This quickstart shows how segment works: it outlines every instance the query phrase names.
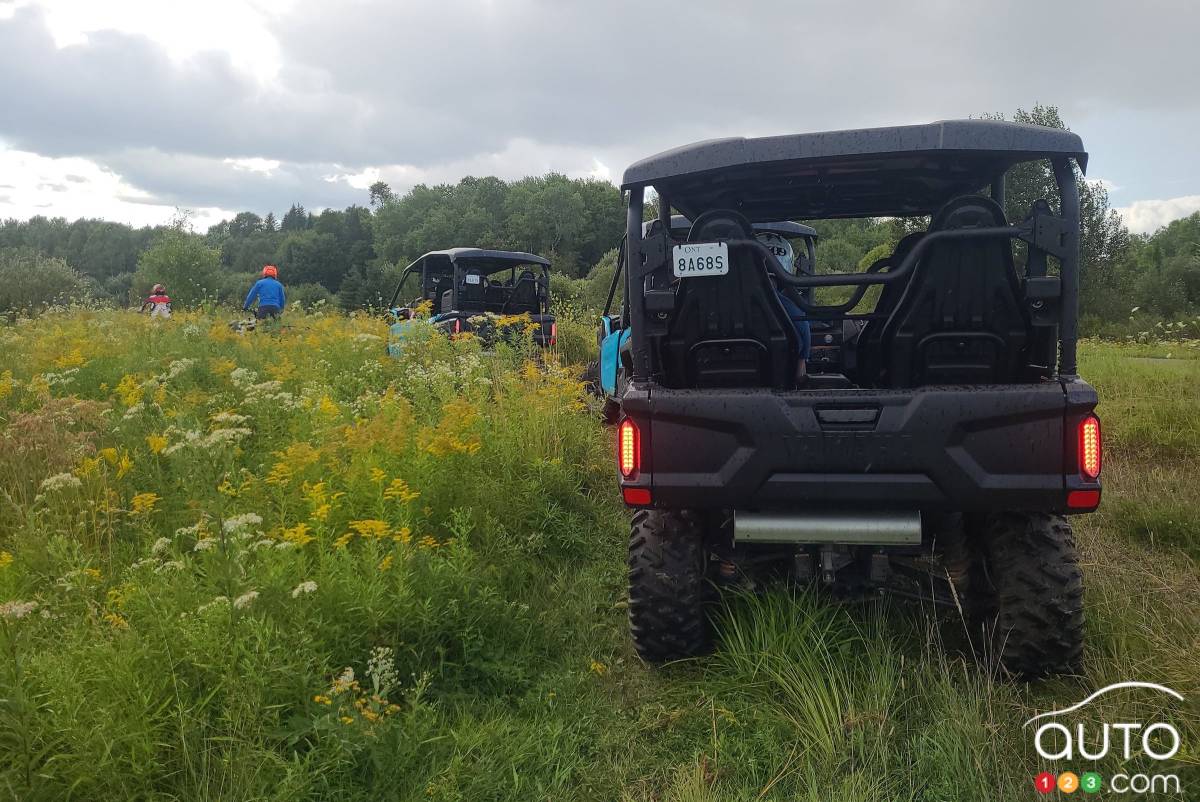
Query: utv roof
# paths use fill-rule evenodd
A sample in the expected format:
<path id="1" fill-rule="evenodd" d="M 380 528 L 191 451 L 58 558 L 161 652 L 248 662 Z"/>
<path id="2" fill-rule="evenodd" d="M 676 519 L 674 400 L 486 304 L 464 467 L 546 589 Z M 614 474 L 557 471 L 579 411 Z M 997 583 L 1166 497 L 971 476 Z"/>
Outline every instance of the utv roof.
<path id="1" fill-rule="evenodd" d="M 532 253 L 464 247 L 457 247 L 448 249 L 428 252 L 414 261 L 410 267 L 416 265 L 429 258 L 441 256 L 449 258 L 453 262 L 479 262 L 471 265 L 487 273 L 509 268 L 524 264 L 535 264 L 548 268 L 551 264 L 549 260 Z"/>
<path id="2" fill-rule="evenodd" d="M 1087 156 L 1079 136 L 1067 130 L 989 120 L 955 120 L 916 125 L 753 138 L 729 138 L 704 141 L 663 152 L 632 164 L 623 174 L 622 189 L 650 186 L 668 195 L 671 205 L 690 217 L 712 208 L 738 209 L 754 222 L 792 217 L 817 218 L 931 214 L 952 198 L 981 190 L 1015 164 L 1039 159 L 1072 158 L 1086 171 Z"/>
<path id="3" fill-rule="evenodd" d="M 752 224 L 754 231 L 764 233 L 775 233 L 787 238 L 811 237 L 815 240 L 818 236 L 817 231 L 810 226 L 792 221 L 772 221 Z M 671 215 L 671 229 L 672 235 L 678 238 L 686 237 L 691 227 L 691 220 L 683 215 Z M 654 221 L 649 221 L 643 224 L 643 234 L 645 234 Z"/>

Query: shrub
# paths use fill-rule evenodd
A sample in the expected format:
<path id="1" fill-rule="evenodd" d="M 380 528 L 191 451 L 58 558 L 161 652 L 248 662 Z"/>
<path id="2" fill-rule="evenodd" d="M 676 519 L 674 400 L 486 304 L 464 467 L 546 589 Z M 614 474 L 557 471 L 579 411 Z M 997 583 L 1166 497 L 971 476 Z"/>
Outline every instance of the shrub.
<path id="1" fill-rule="evenodd" d="M 85 300 L 90 296 L 89 284 L 83 275 L 69 267 L 62 259 L 49 257 L 31 249 L 0 249 L 0 313 L 32 311 L 53 305 L 64 304 Z"/>

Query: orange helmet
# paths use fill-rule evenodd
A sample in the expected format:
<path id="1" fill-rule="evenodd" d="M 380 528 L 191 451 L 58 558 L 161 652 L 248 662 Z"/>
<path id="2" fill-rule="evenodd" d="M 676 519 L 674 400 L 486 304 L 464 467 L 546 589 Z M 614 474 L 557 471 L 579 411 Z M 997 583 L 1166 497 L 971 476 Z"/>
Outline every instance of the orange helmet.
<path id="1" fill-rule="evenodd" d="M 276 278 L 278 273 L 276 266 L 268 264 L 264 266 L 262 273 L 263 278 L 269 277 Z"/>

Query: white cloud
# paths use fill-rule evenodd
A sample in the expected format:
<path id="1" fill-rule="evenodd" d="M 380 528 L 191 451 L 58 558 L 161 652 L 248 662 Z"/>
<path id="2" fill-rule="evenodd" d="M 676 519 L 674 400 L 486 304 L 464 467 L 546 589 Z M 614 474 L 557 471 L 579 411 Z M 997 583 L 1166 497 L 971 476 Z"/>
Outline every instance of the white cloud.
<path id="1" fill-rule="evenodd" d="M 1135 201 L 1128 206 L 1117 208 L 1130 231 L 1136 234 L 1150 234 L 1174 220 L 1186 217 L 1200 210 L 1200 195 L 1190 195 L 1168 199 Z"/>
<path id="2" fill-rule="evenodd" d="M 25 219 L 35 215 L 62 217 L 72 220 L 78 218 L 101 218 L 137 226 L 166 224 L 177 214 L 176 207 L 156 202 L 152 195 L 126 182 L 121 175 L 88 159 L 76 157 L 51 158 L 28 152 L 6 148 L 0 145 L 0 218 Z M 192 208 L 191 222 L 194 228 L 201 231 L 234 213 L 215 207 Z"/>
<path id="3" fill-rule="evenodd" d="M 203 3 L 165 2 L 161 0 L 121 0 L 117 2 L 97 2 L 93 0 L 18 0 L 6 7 L 8 17 L 24 5 L 39 8 L 44 12 L 47 26 L 58 47 L 86 44 L 90 34 L 106 30 L 144 36 L 162 45 L 170 58 L 178 62 L 206 51 L 227 52 L 235 66 L 264 80 L 277 76 L 282 65 L 280 44 L 269 30 L 271 19 L 291 9 L 294 0 L 207 0 Z"/>
<path id="4" fill-rule="evenodd" d="M 281 163 L 279 160 L 256 157 L 251 157 L 247 158 L 225 158 L 222 162 L 232 166 L 234 170 L 258 173 L 269 175 L 280 167 Z"/>

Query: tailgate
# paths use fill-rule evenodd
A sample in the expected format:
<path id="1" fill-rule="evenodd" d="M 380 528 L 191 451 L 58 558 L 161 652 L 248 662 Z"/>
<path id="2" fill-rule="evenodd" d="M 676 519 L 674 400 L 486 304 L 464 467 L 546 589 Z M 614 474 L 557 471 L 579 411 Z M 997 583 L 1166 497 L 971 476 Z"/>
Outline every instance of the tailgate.
<path id="1" fill-rule="evenodd" d="M 857 390 L 778 392 L 762 390 L 631 389 L 623 398 L 623 411 L 641 425 L 644 433 L 642 473 L 634 484 L 652 488 L 655 506 L 773 508 L 797 505 L 973 509 L 1060 509 L 1064 502 L 1064 423 L 1067 401 L 1062 384 L 1047 384 L 932 387 L 898 391 Z"/>

